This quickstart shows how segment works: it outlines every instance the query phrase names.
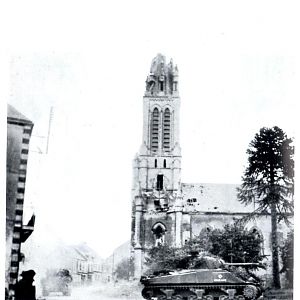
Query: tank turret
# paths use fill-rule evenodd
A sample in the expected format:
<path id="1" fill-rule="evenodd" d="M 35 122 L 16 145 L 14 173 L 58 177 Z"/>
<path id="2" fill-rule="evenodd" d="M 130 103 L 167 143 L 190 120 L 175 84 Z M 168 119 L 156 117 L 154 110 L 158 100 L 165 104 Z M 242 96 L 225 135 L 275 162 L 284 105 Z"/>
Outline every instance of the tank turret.
<path id="1" fill-rule="evenodd" d="M 59 292 L 63 294 L 64 295 L 68 295 L 68 297 L 71 293 L 71 289 L 70 285 L 73 279 L 69 271 L 69 270 L 64 269 L 61 269 L 57 270 L 48 270 L 45 279 L 44 277 L 41 281 L 43 296 L 47 296 L 51 293 L 55 292 Z"/>

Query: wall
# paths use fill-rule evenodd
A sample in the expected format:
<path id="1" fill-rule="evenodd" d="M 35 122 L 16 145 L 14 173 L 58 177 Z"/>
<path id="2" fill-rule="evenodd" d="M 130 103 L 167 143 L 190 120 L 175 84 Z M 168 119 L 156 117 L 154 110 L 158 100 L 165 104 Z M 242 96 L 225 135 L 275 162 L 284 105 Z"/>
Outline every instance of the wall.
<path id="1" fill-rule="evenodd" d="M 29 143 L 33 125 L 33 123 L 20 114 L 12 107 L 8 105 L 7 130 L 7 144 L 6 175 L 7 179 L 6 184 L 6 260 L 5 267 L 6 287 L 9 291 L 9 296 L 14 297 L 14 286 L 18 279 L 19 265 L 21 257 L 21 242 L 24 242 L 33 230 L 33 225 L 27 236 L 25 237 L 23 229 L 23 209 L 25 190 L 26 176 L 29 148 Z"/>

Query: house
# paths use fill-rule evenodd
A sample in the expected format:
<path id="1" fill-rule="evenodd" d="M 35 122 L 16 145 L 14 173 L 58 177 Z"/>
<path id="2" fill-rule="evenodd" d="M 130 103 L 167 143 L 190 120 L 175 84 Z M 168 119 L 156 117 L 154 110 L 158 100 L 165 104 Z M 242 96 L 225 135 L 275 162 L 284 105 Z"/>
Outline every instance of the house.
<path id="1" fill-rule="evenodd" d="M 33 127 L 34 124 L 12 106 L 8 104 L 7 115 L 7 148 L 6 171 L 6 257 L 5 271 L 6 283 L 6 287 L 9 297 L 14 298 L 14 287 L 18 279 L 20 261 L 25 257 L 21 251 L 21 246 L 28 238 L 34 230 L 35 216 L 33 215 L 27 224 L 23 224 L 23 209 L 24 205 L 26 181 L 28 157 L 29 153 L 29 144 Z"/>

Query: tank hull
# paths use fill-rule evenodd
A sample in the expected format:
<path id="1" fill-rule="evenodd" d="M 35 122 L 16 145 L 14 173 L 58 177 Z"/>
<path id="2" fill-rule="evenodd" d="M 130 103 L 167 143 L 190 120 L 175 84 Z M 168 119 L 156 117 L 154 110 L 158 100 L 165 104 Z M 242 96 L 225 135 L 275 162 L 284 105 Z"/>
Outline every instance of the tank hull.
<path id="1" fill-rule="evenodd" d="M 219 269 L 209 270 L 193 270 L 182 272 L 172 272 L 167 275 L 146 277 L 141 279 L 141 281 L 145 286 L 142 292 L 143 297 L 148 300 L 156 299 L 159 300 L 194 300 L 198 299 L 205 300 L 243 300 L 258 299 L 261 294 L 261 290 L 257 284 L 244 281 L 228 271 Z"/>
<path id="2" fill-rule="evenodd" d="M 47 296 L 52 293 L 61 293 L 66 296 L 70 296 L 71 294 L 71 287 L 70 285 L 72 281 L 72 276 L 71 276 L 69 271 L 64 269 L 57 271 L 49 270 L 47 273 L 46 277 L 41 280 L 41 284 L 42 288 L 43 296 Z"/>

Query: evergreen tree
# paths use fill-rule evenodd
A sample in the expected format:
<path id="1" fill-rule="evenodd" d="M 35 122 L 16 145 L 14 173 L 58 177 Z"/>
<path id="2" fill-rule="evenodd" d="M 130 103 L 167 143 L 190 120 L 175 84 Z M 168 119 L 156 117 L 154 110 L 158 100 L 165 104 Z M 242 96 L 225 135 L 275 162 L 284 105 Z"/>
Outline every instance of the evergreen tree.
<path id="1" fill-rule="evenodd" d="M 293 162 L 294 147 L 291 145 L 292 141 L 280 128 L 276 126 L 272 128 L 261 128 L 260 131 L 251 142 L 247 151 L 248 157 L 248 165 L 242 178 L 242 184 L 238 191 L 238 200 L 247 205 L 255 203 L 255 208 L 253 212 L 246 217 L 243 221 L 247 221 L 251 219 L 271 214 L 272 251 L 272 258 L 273 284 L 275 288 L 280 288 L 279 267 L 277 232 L 277 223 L 283 220 L 289 224 L 289 217 L 293 212 L 294 176 L 294 160 Z"/>

